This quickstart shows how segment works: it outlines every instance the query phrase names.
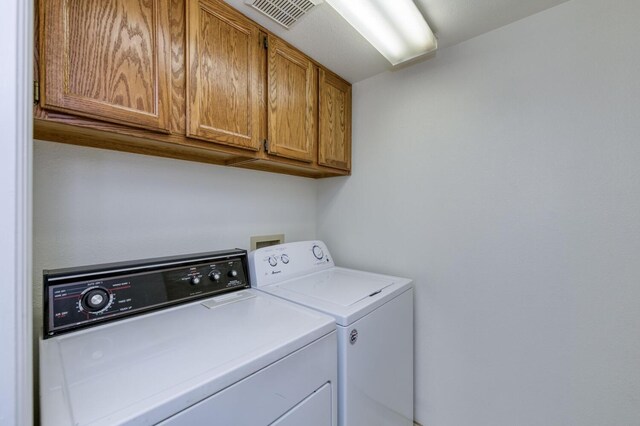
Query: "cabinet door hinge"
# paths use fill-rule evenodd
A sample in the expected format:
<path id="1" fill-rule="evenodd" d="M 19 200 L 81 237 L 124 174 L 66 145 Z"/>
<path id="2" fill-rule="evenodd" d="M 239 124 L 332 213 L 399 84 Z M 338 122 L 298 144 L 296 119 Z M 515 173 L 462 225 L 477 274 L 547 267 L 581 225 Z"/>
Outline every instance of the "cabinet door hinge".
<path id="1" fill-rule="evenodd" d="M 38 104 L 40 100 L 40 88 L 39 81 L 35 80 L 34 79 L 33 94 L 33 98 L 34 104 Z"/>
<path id="2" fill-rule="evenodd" d="M 269 152 L 269 141 L 268 139 L 264 139 L 263 143 L 264 149 L 265 152 Z"/>
<path id="3" fill-rule="evenodd" d="M 265 50 L 268 50 L 268 38 L 266 35 L 263 39 L 263 46 Z"/>

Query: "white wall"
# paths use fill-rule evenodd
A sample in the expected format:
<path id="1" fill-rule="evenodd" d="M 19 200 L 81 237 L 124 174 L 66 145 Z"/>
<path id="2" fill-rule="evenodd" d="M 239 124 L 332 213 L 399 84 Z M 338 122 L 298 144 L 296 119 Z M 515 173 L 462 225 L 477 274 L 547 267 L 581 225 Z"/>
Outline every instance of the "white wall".
<path id="1" fill-rule="evenodd" d="M 238 247 L 248 249 L 250 236 L 284 233 L 287 241 L 315 238 L 316 221 L 316 180 L 175 160 L 59 144 L 50 142 L 36 141 L 34 149 L 34 270 L 36 327 L 41 330 L 41 299 L 42 269 L 63 267 L 223 249 Z"/>
<path id="2" fill-rule="evenodd" d="M 339 264 L 413 277 L 416 285 L 416 419 L 426 426 L 640 425 L 640 17 L 640 3 L 635 0 L 574 0 L 438 53 L 436 58 L 406 69 L 376 77 L 354 85 L 353 177 L 324 180 L 319 183 L 318 237 L 325 240 Z"/>

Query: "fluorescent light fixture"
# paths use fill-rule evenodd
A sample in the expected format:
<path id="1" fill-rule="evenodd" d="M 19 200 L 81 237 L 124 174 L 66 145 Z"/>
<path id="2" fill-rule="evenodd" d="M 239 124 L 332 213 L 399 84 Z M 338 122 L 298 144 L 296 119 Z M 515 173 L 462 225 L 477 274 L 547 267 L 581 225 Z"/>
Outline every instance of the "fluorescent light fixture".
<path id="1" fill-rule="evenodd" d="M 430 52 L 437 50 L 437 40 L 421 13 L 412 0 L 325 0 L 341 15 L 383 55 L 393 66 Z"/>

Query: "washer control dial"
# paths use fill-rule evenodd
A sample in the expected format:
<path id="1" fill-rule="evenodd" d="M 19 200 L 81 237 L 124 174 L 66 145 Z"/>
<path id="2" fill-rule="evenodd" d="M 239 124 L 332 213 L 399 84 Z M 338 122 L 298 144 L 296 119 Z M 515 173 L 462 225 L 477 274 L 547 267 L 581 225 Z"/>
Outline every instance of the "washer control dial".
<path id="1" fill-rule="evenodd" d="M 321 247 L 317 245 L 314 245 L 312 248 L 313 255 L 319 260 L 320 260 L 325 256 Z"/>
<path id="2" fill-rule="evenodd" d="M 235 270 L 233 269 L 228 272 L 228 276 L 231 278 L 236 278 L 238 274 L 239 273 Z"/>
<path id="3" fill-rule="evenodd" d="M 85 292 L 81 299 L 81 304 L 82 308 L 88 312 L 93 313 L 97 313 L 101 311 L 106 308 L 109 304 L 110 300 L 110 296 L 109 292 L 105 289 L 101 287 L 94 287 Z"/>
<path id="4" fill-rule="evenodd" d="M 271 267 L 275 267 L 276 266 L 278 262 L 276 257 L 274 256 L 270 256 L 268 259 L 269 264 Z"/>
<path id="5" fill-rule="evenodd" d="M 282 254 L 281 256 L 281 260 L 283 264 L 288 264 L 289 262 L 289 258 L 287 254 Z"/>
<path id="6" fill-rule="evenodd" d="M 213 271 L 209 273 L 209 279 L 216 282 L 220 280 L 221 276 L 220 272 L 216 271 Z"/>
<path id="7" fill-rule="evenodd" d="M 193 276 L 190 281 L 192 285 L 196 285 L 200 283 L 201 279 L 199 276 Z"/>

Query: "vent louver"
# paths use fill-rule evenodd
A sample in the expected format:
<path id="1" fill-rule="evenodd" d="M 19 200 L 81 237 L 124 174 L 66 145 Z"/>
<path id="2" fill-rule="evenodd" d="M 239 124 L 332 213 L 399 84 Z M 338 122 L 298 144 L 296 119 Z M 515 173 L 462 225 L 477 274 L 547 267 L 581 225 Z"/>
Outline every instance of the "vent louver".
<path id="1" fill-rule="evenodd" d="M 312 9 L 316 5 L 320 4 L 324 0 L 245 0 L 245 3 L 251 6 L 272 19 L 281 25 L 288 29 L 293 25 Z"/>

